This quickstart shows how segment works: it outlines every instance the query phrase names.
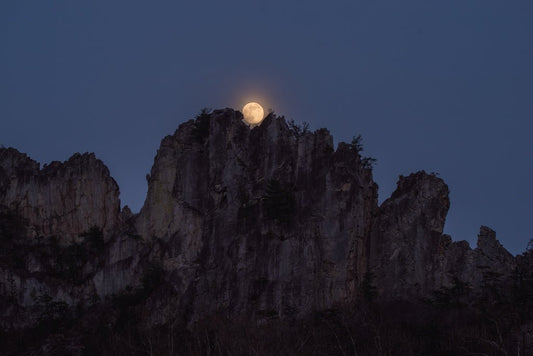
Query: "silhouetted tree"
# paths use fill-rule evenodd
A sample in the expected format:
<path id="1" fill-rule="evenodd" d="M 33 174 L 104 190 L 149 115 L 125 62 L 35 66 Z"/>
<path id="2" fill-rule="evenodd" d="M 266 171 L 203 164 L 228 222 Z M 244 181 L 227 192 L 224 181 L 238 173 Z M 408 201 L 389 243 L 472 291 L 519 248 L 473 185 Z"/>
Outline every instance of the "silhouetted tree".
<path id="1" fill-rule="evenodd" d="M 363 140 L 362 135 L 359 134 L 358 136 L 354 136 L 350 144 L 351 148 L 357 152 L 357 153 L 361 153 L 364 149 L 362 142 Z"/>
<path id="2" fill-rule="evenodd" d="M 350 144 L 349 143 L 350 148 L 356 152 L 357 152 L 360 156 L 364 149 L 362 136 L 359 134 L 358 136 L 354 136 Z M 372 169 L 378 160 L 372 157 L 361 157 L 361 164 L 363 169 Z"/>
<path id="3" fill-rule="evenodd" d="M 291 132 L 297 137 L 304 135 L 309 132 L 309 123 L 305 122 L 304 122 L 300 125 L 296 123 L 293 119 L 287 120 L 287 124 Z"/>
<path id="4" fill-rule="evenodd" d="M 362 167 L 365 169 L 372 169 L 376 163 L 377 161 L 377 159 L 370 157 L 363 157 L 361 160 Z"/>
<path id="5" fill-rule="evenodd" d="M 209 124 L 211 112 L 212 110 L 209 108 L 203 108 L 198 115 L 196 115 L 192 132 L 194 137 L 199 143 L 203 143 L 209 134 Z"/>

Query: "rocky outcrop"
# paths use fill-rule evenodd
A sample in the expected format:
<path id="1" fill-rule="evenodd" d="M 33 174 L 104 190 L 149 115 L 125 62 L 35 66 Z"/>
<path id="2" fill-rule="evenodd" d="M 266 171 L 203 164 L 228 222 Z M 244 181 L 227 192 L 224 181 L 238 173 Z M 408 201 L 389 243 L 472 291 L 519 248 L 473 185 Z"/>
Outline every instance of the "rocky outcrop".
<path id="1" fill-rule="evenodd" d="M 287 124 L 283 118 L 270 115 L 259 126 L 251 128 L 243 122 L 241 113 L 226 108 L 202 115 L 179 126 L 175 133 L 163 138 L 148 179 L 148 191 L 145 203 L 139 214 L 134 214 L 126 207 L 120 212 L 117 186 L 105 165 L 91 154 L 75 155 L 64 163 L 54 162 L 40 169 L 39 164 L 14 149 L 0 149 L 0 267 L 0 295 L 23 306 L 32 305 L 39 294 L 62 300 L 71 305 L 120 296 L 139 303 L 150 324 L 188 323 L 221 311 L 232 317 L 246 315 L 256 320 L 274 316 L 284 318 L 298 317 L 315 310 L 356 303 L 369 283 L 376 287 L 379 299 L 425 299 L 437 290 L 451 286 L 459 281 L 479 290 L 496 279 L 511 274 L 515 260 L 498 242 L 492 229 L 481 227 L 477 249 L 471 249 L 466 242 L 454 242 L 442 232 L 449 205 L 448 188 L 442 179 L 422 171 L 400 178 L 396 191 L 378 208 L 377 187 L 372 178 L 372 170 L 361 159 L 358 145 L 341 143 L 334 149 L 332 137 L 325 128 L 313 132 Z M 11 307 L 2 309 L 2 315 L 18 317 Z"/>
<path id="2" fill-rule="evenodd" d="M 488 283 L 495 283 L 511 276 L 516 260 L 498 241 L 493 230 L 485 226 L 481 226 L 476 249 L 471 249 L 466 241 L 453 242 L 450 236 L 442 233 L 449 205 L 448 188 L 441 178 L 422 172 L 417 172 L 406 177 L 400 176 L 397 188 L 389 199 L 383 202 L 375 219 L 369 241 L 370 256 L 369 271 L 373 274 L 380 298 L 388 299 L 417 299 L 431 297 L 434 292 L 446 288 L 451 288 L 459 282 L 474 291 L 479 292 Z"/>
<path id="3" fill-rule="evenodd" d="M 487 283 L 491 284 L 510 277 L 516 265 L 516 260 L 500 243 L 496 238 L 496 232 L 485 226 L 481 226 L 477 242 L 477 247 L 473 250 L 466 242 L 455 242 L 446 252 L 446 263 L 444 269 L 448 276 L 455 278 L 463 282 L 475 291 L 482 292 L 481 289 L 487 285 Z M 450 285 L 451 281 L 449 277 L 443 285 Z"/>
<path id="4" fill-rule="evenodd" d="M 39 164 L 15 149 L 0 149 L 0 298 L 7 298 L 20 309 L 9 307 L 0 309 L 4 326 L 25 325 L 35 320 L 36 314 L 30 311 L 44 298 L 70 305 L 87 305 L 90 301 L 116 293 L 138 280 L 136 267 L 143 254 L 138 241 L 129 237 L 127 228 L 131 213 L 126 208 L 120 216 L 119 190 L 107 167 L 92 154 L 76 154 L 64 162 L 53 162 L 40 169 Z M 23 318 L 17 311 L 29 308 Z"/>
<path id="5" fill-rule="evenodd" d="M 325 308 L 354 298 L 362 267 L 366 262 L 364 245 L 376 206 L 376 186 L 372 180 L 371 170 L 362 168 L 359 155 L 350 145 L 342 144 L 334 152 L 332 136 L 324 128 L 315 132 L 299 132 L 288 127 L 283 119 L 271 115 L 258 127 L 251 130 L 242 120 L 241 113 L 227 109 L 215 112 L 210 116 L 204 133 L 200 132 L 200 119 L 182 124 L 175 134 L 164 139 L 158 152 L 150 175 L 147 199 L 137 219 L 138 233 L 145 238 L 164 241 L 165 248 L 158 251 L 177 288 L 181 305 L 187 305 L 193 318 L 220 309 L 228 310 L 234 313 L 252 313 L 281 315 L 305 313 L 310 310 Z"/>
<path id="6" fill-rule="evenodd" d="M 504 274 L 509 272 L 512 268 L 514 264 L 514 258 L 501 244 L 496 238 L 496 232 L 485 226 L 481 226 L 478 238 L 476 251 L 476 265 L 480 267 L 480 268 L 489 269 L 495 272 Z"/>
<path id="7" fill-rule="evenodd" d="M 65 162 L 53 162 L 39 170 L 39 164 L 23 154 L 12 148 L 0 149 L 0 205 L 5 209 L 13 211 L 27 219 L 31 236 L 47 236 L 54 235 L 62 241 L 67 242 L 77 239 L 79 234 L 86 231 L 92 226 L 96 226 L 103 230 L 107 240 L 118 226 L 120 209 L 119 190 L 117 185 L 106 166 L 92 154 L 75 154 Z"/>
<path id="8" fill-rule="evenodd" d="M 450 238 L 442 234 L 446 215 L 449 207 L 448 188 L 441 178 L 423 172 L 417 172 L 406 177 L 400 176 L 397 189 L 393 193 L 391 197 L 382 203 L 373 225 L 369 242 L 370 248 L 370 258 L 369 271 L 375 275 L 379 295 L 386 298 L 409 298 L 425 295 L 439 287 L 443 281 L 445 272 L 443 266 L 445 262 L 446 250 L 451 242 Z"/>

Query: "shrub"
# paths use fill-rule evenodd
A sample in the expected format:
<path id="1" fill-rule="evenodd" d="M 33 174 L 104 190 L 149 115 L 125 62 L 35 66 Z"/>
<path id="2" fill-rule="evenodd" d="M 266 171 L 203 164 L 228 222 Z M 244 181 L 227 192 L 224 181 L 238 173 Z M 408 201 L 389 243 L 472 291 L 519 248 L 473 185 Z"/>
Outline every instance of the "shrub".
<path id="1" fill-rule="evenodd" d="M 27 220 L 22 217 L 16 213 L 10 210 L 0 211 L 0 241 L 10 241 L 22 238 L 26 236 L 26 232 Z"/>
<path id="2" fill-rule="evenodd" d="M 451 287 L 446 287 L 444 286 L 439 289 L 433 292 L 433 304 L 438 307 L 445 309 L 456 308 L 464 307 L 467 303 L 469 298 L 468 297 L 472 286 L 453 275 L 453 283 Z"/>
<path id="3" fill-rule="evenodd" d="M 293 194 L 293 190 L 282 184 L 277 180 L 273 179 L 268 181 L 265 192 L 262 198 L 264 213 L 267 218 L 275 220 L 283 224 L 287 224 L 290 223 L 295 212 L 296 204 L 295 199 Z"/>
<path id="4" fill-rule="evenodd" d="M 354 136 L 350 144 L 350 147 L 358 153 L 360 153 L 364 150 L 362 142 L 362 136 L 359 134 L 358 136 Z"/>
<path id="5" fill-rule="evenodd" d="M 55 324 L 63 321 L 69 319 L 70 315 L 69 305 L 65 302 L 60 300 L 53 300 L 51 296 L 47 294 L 42 294 L 35 298 L 36 302 L 37 316 L 37 320 L 42 323 L 51 323 Z"/>
<path id="6" fill-rule="evenodd" d="M 309 123 L 305 122 L 304 122 L 300 125 L 296 123 L 293 119 L 287 121 L 287 124 L 292 134 L 297 137 L 304 135 L 309 132 Z"/>
<path id="7" fill-rule="evenodd" d="M 84 278 L 83 273 L 83 269 L 86 264 L 92 257 L 96 256 L 100 257 L 98 254 L 103 251 L 105 244 L 102 230 L 96 226 L 92 226 L 89 230 L 78 235 L 83 238 L 81 243 L 74 242 L 64 246 L 60 246 L 55 235 L 49 238 L 48 253 L 45 245 L 42 249 L 44 258 L 49 257 L 54 263 L 51 267 L 53 273 L 58 278 L 74 284 L 79 284 L 83 282 Z"/>
<path id="8" fill-rule="evenodd" d="M 363 144 L 363 139 L 361 135 L 359 134 L 358 136 L 354 136 L 350 144 L 349 143 L 350 148 L 358 154 L 360 155 L 364 149 Z M 363 169 L 372 169 L 376 163 L 377 159 L 370 157 L 362 157 L 361 160 L 361 165 Z"/>
<path id="9" fill-rule="evenodd" d="M 160 263 L 156 262 L 150 262 L 146 268 L 142 278 L 142 283 L 143 291 L 146 296 L 150 294 L 163 282 L 164 278 L 165 271 L 163 267 Z"/>
<path id="10" fill-rule="evenodd" d="M 365 169 L 372 169 L 377 161 L 377 159 L 370 157 L 365 157 L 361 159 L 362 168 Z"/>
<path id="11" fill-rule="evenodd" d="M 194 125 L 192 132 L 194 137 L 199 143 L 203 143 L 209 135 L 209 124 L 211 112 L 211 109 L 207 108 L 203 108 L 200 112 L 195 118 Z"/>
<path id="12" fill-rule="evenodd" d="M 84 243 L 86 243 L 90 249 L 92 249 L 98 252 L 102 250 L 104 246 L 104 238 L 102 230 L 98 227 L 96 226 L 92 226 L 89 230 L 85 232 L 80 234 L 79 236 L 84 238 Z"/>
<path id="13" fill-rule="evenodd" d="M 56 256 L 56 264 L 57 268 L 56 273 L 58 277 L 67 281 L 77 284 L 82 282 L 82 273 L 83 267 L 87 261 L 88 257 L 86 249 L 81 244 L 73 243 L 64 247 L 60 247 Z"/>

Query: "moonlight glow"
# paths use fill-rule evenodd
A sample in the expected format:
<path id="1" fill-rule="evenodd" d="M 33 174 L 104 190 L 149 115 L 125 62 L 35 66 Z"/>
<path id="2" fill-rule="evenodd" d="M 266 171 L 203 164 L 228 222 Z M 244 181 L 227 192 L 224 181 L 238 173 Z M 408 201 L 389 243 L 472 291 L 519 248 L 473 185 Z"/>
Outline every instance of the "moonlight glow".
<path id="1" fill-rule="evenodd" d="M 263 120 L 264 116 L 264 111 L 262 107 L 258 103 L 254 102 L 250 102 L 243 107 L 242 111 L 244 118 L 245 121 L 250 125 L 257 125 Z"/>

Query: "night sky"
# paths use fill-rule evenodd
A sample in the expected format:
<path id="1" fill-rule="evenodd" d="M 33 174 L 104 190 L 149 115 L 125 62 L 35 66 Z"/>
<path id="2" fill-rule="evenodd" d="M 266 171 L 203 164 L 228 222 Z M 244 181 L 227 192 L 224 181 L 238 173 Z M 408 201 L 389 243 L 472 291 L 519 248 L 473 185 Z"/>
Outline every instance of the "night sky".
<path id="1" fill-rule="evenodd" d="M 488 0 L 406 1 L 211 1 L 5 1 L 0 2 L 0 145 L 15 147 L 41 163 L 67 159 L 75 152 L 93 152 L 106 163 L 121 189 L 121 201 L 138 212 L 147 193 L 146 179 L 162 137 L 173 133 L 179 124 L 195 116 L 203 107 L 241 109 L 244 103 L 252 99 L 296 122 L 308 121 L 312 130 L 327 126 L 337 141 L 349 141 L 358 133 L 364 137 L 365 154 L 378 159 L 373 175 L 379 186 L 380 203 L 394 191 L 398 177 L 416 171 L 438 172 L 450 187 L 451 206 L 445 229 L 456 240 L 467 240 L 474 248 L 480 224 L 496 229 L 498 239 L 514 254 L 522 252 L 532 237 L 533 195 L 533 1 Z"/>

